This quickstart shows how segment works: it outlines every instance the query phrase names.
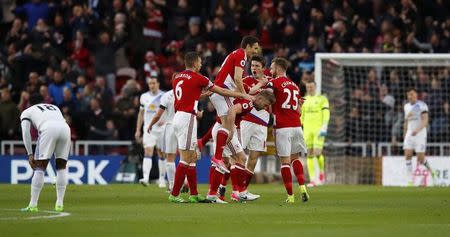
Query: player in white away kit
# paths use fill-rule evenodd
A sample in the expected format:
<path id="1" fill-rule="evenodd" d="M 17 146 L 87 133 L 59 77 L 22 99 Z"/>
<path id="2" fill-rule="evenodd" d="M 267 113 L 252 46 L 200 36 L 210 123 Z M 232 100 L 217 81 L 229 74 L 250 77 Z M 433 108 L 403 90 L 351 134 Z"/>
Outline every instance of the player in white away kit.
<path id="1" fill-rule="evenodd" d="M 56 171 L 56 186 L 57 198 L 55 206 L 55 211 L 63 212 L 63 201 L 67 183 L 66 166 L 71 144 L 71 134 L 70 129 L 58 107 L 54 105 L 42 103 L 43 99 L 41 95 L 37 94 L 30 97 L 30 107 L 22 112 L 21 119 L 22 134 L 24 143 L 28 155 L 30 166 L 34 169 L 34 174 L 31 183 L 31 200 L 27 207 L 22 209 L 22 211 L 37 212 L 38 210 L 37 206 L 40 193 L 44 183 L 44 174 L 49 161 L 53 155 L 55 155 Z M 35 153 L 33 153 L 32 147 L 30 129 L 33 125 L 38 131 L 39 135 L 36 146 Z"/>
<path id="2" fill-rule="evenodd" d="M 405 119 L 404 124 L 404 142 L 403 147 L 406 160 L 406 165 L 408 177 L 409 179 L 408 184 L 411 185 L 413 184 L 413 176 L 412 163 L 411 159 L 414 151 L 416 153 L 418 164 L 416 165 L 423 164 L 434 177 L 434 174 L 429 164 L 425 159 L 426 144 L 427 138 L 427 129 L 429 117 L 428 112 L 428 107 L 423 101 L 419 100 L 416 89 L 412 88 L 407 91 L 407 98 L 408 102 L 404 106 Z"/>
<path id="3" fill-rule="evenodd" d="M 138 181 L 145 186 L 148 186 L 149 177 L 152 166 L 152 158 L 155 146 L 157 146 L 164 129 L 163 124 L 158 124 L 152 128 L 150 134 L 147 129 L 160 104 L 161 99 L 164 92 L 159 89 L 159 82 L 156 77 L 147 78 L 147 83 L 149 88 L 148 92 L 142 94 L 140 98 L 140 110 L 138 115 L 135 136 L 136 140 L 139 140 L 141 136 L 141 129 L 143 129 L 143 137 L 142 141 L 145 150 L 143 162 L 143 178 Z M 162 172 L 162 176 L 165 176 L 165 162 L 161 156 L 158 160 L 160 175 Z M 165 187 L 165 182 L 159 183 L 159 187 Z M 144 124 L 144 127 L 141 126 Z"/>
<path id="4" fill-rule="evenodd" d="M 176 138 L 173 126 L 173 120 L 175 112 L 174 109 L 174 97 L 173 90 L 164 93 L 161 99 L 160 105 L 158 110 L 147 128 L 147 132 L 151 133 L 154 125 L 159 122 L 162 116 L 165 115 L 165 124 L 164 129 L 161 140 L 162 144 L 161 149 L 165 156 L 166 160 L 165 166 L 166 170 L 167 177 L 169 184 L 169 190 L 172 191 L 175 175 L 175 161 L 177 149 L 177 138 Z M 164 182 L 165 177 L 160 175 L 160 183 Z"/>

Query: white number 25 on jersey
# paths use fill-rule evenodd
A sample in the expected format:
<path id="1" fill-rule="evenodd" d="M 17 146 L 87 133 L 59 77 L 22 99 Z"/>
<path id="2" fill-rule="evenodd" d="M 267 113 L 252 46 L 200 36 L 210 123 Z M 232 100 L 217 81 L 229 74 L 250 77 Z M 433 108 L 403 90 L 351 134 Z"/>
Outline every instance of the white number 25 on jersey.
<path id="1" fill-rule="evenodd" d="M 283 102 L 282 107 L 284 109 L 288 109 L 297 110 L 298 106 L 298 98 L 299 92 L 298 90 L 294 90 L 291 92 L 292 91 L 285 87 L 283 92 L 287 94 L 286 100 Z M 290 104 L 291 99 L 292 100 L 294 101 L 294 105 Z"/>

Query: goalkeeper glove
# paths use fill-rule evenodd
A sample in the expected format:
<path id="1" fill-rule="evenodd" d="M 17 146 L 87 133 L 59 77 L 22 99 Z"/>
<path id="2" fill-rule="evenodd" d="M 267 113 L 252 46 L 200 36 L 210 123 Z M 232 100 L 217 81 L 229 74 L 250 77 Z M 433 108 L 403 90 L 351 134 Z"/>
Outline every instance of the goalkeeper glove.
<path id="1" fill-rule="evenodd" d="M 328 124 L 324 124 L 321 129 L 319 135 L 319 136 L 324 137 L 327 135 L 327 130 Z"/>

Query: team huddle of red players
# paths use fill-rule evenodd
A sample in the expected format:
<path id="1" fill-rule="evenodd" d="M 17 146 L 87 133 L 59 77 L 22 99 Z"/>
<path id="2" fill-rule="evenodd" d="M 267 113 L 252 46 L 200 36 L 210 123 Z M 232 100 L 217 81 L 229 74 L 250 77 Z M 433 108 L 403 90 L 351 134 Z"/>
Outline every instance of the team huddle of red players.
<path id="1" fill-rule="evenodd" d="M 173 120 L 174 130 L 178 143 L 180 155 L 180 161 L 176 169 L 174 185 L 169 198 L 170 202 L 188 202 L 180 196 L 180 191 L 186 178 L 190 191 L 189 202 L 201 202 L 224 203 L 225 187 L 230 177 L 232 185 L 231 200 L 240 202 L 256 200 L 261 196 L 248 192 L 248 186 L 253 175 L 257 159 L 266 148 L 267 128 L 271 113 L 273 117 L 273 125 L 277 155 L 281 161 L 281 173 L 288 196 L 286 202 L 291 203 L 295 202 L 292 181 L 293 172 L 300 186 L 301 199 L 305 202 L 309 199 L 305 184 L 303 166 L 299 159 L 299 152 L 306 152 L 300 120 L 301 98 L 298 86 L 286 76 L 288 61 L 283 58 L 274 58 L 270 66 L 270 77 L 264 74 L 264 58 L 258 54 L 259 47 L 258 39 L 252 36 L 247 36 L 242 39 L 241 47 L 228 55 L 225 59 L 219 71 L 214 83 L 199 73 L 202 63 L 200 56 L 195 52 L 189 52 L 185 54 L 185 63 L 186 69 L 173 77 L 173 90 L 175 97 L 174 107 L 176 112 Z M 196 163 L 197 159 L 197 148 L 201 149 L 212 139 L 215 149 L 215 153 L 211 160 L 209 191 L 206 197 L 198 194 L 197 185 Z M 196 116 L 198 99 L 202 96 L 209 96 L 217 112 L 217 121 L 205 136 L 197 140 L 197 123 Z M 245 66 L 249 58 L 251 63 L 251 76 L 243 78 Z"/>

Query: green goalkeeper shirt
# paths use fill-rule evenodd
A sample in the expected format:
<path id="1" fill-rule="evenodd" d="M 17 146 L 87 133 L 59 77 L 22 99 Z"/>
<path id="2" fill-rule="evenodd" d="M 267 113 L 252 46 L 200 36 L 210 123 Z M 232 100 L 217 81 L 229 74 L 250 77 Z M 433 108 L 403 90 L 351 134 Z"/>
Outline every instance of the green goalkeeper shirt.
<path id="1" fill-rule="evenodd" d="M 323 125 L 328 124 L 330 118 L 329 103 L 328 99 L 322 95 L 317 94 L 313 96 L 307 95 L 303 104 L 302 103 L 301 117 L 301 121 L 305 129 L 321 129 Z"/>

